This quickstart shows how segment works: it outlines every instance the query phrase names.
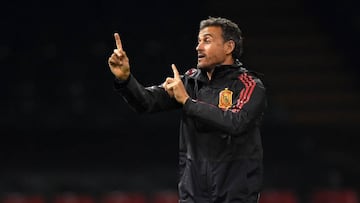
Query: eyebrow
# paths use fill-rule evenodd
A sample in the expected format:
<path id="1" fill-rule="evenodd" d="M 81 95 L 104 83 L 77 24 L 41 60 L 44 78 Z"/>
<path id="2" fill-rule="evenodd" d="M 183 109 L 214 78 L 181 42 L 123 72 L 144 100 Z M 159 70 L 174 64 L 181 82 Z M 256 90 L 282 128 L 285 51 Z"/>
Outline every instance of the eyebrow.
<path id="1" fill-rule="evenodd" d="M 207 37 L 209 37 L 207 36 L 213 37 L 212 34 L 208 33 L 204 34 L 200 37 L 204 37 L 202 38 Z M 199 36 L 198 38 L 200 38 Z"/>

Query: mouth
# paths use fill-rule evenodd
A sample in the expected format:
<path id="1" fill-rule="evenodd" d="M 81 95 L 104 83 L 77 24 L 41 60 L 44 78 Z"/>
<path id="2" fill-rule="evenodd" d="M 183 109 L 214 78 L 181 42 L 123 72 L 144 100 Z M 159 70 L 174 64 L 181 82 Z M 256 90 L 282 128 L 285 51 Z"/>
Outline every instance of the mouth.
<path id="1" fill-rule="evenodd" d="M 200 60 L 205 57 L 205 54 L 198 54 L 198 60 Z"/>

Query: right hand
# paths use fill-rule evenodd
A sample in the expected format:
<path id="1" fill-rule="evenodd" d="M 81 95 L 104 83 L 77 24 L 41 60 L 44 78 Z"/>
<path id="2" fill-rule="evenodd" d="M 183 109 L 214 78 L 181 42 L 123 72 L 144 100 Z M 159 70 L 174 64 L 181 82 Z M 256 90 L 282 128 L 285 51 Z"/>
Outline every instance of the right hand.
<path id="1" fill-rule="evenodd" d="M 177 101 L 178 102 L 182 104 L 186 104 L 185 103 L 189 97 L 188 93 L 187 93 L 183 83 L 180 77 L 180 75 L 175 65 L 173 63 L 171 66 L 174 74 L 174 78 L 168 77 L 163 84 L 163 86 L 165 90 L 169 95 L 171 97 L 176 99 Z"/>
<path id="2" fill-rule="evenodd" d="M 127 80 L 130 74 L 130 69 L 129 60 L 127 56 L 125 51 L 123 50 L 122 45 L 119 34 L 118 33 L 114 33 L 115 40 L 116 44 L 116 48 L 110 57 L 109 56 L 108 62 L 111 72 L 113 73 L 115 77 L 121 80 Z"/>

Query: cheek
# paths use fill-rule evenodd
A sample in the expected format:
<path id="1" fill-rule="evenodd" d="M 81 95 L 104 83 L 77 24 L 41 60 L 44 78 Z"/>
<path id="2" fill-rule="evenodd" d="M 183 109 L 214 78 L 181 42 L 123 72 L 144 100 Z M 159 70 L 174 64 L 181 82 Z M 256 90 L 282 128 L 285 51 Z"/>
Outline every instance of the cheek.
<path id="1" fill-rule="evenodd" d="M 211 56 L 220 60 L 224 58 L 225 58 L 225 51 L 226 50 L 222 49 L 222 47 L 213 47 L 213 48 L 211 52 Z"/>
<path id="2" fill-rule="evenodd" d="M 207 54 L 212 56 L 214 55 L 218 55 L 220 51 L 221 50 L 217 47 L 213 45 L 209 45 L 205 47 L 205 49 L 207 53 Z"/>

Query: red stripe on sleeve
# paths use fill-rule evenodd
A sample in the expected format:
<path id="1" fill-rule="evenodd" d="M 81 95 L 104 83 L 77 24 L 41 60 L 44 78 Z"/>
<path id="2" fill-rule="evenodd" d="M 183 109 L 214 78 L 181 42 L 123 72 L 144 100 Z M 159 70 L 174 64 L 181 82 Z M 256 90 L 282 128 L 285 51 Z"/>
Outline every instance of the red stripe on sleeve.
<path id="1" fill-rule="evenodd" d="M 246 73 L 244 73 L 239 76 L 239 80 L 243 83 L 245 87 L 241 90 L 239 97 L 237 101 L 237 104 L 235 108 L 235 109 L 232 110 L 236 112 L 240 110 L 241 110 L 244 105 L 249 101 L 254 89 L 256 85 L 256 83 L 254 79 L 249 75 Z"/>

